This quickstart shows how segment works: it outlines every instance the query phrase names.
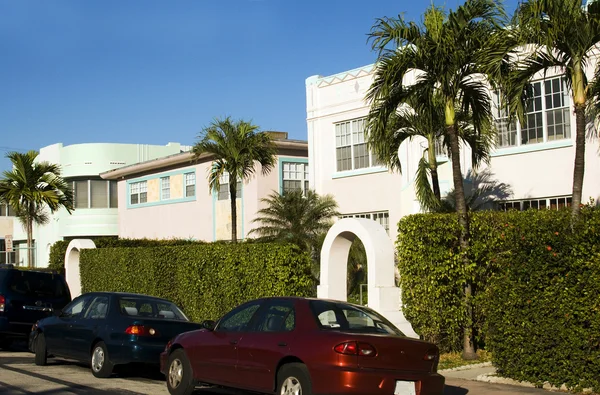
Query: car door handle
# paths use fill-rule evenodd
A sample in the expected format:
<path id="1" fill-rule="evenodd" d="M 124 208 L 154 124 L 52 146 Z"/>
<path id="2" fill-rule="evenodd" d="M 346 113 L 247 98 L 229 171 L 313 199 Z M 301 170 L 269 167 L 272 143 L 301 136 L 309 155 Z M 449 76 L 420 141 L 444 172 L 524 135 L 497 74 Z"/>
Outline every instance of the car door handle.
<path id="1" fill-rule="evenodd" d="M 283 342 L 279 342 L 278 345 L 280 347 L 286 347 L 287 345 L 287 343 Z"/>

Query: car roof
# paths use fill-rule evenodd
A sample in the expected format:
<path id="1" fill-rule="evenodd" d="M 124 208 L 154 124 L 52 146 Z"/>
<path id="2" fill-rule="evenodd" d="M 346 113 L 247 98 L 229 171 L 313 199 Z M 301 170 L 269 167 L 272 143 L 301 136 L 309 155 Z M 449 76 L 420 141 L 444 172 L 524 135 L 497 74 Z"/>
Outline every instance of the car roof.
<path id="1" fill-rule="evenodd" d="M 149 295 L 136 293 L 121 292 L 99 291 L 94 291 L 90 292 L 87 292 L 81 295 L 101 295 L 127 297 L 133 297 L 138 298 L 142 297 L 142 298 L 158 300 L 162 301 L 166 301 L 170 303 L 174 303 L 169 300 L 164 298 L 157 297 Z"/>
<path id="2" fill-rule="evenodd" d="M 342 303 L 354 306 L 359 307 L 365 308 L 366 306 L 356 304 L 346 301 L 332 299 L 324 298 L 311 297 L 291 296 L 272 296 L 268 297 L 258 298 L 253 300 L 249 300 L 248 302 L 255 301 L 281 300 L 298 300 L 313 301 L 317 301 L 335 303 Z"/>

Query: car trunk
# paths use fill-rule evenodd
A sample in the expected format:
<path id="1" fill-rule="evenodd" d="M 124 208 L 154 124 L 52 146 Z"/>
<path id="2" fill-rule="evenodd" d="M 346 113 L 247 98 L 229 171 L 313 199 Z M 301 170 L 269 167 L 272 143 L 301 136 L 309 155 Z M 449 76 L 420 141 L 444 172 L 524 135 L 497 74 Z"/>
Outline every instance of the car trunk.
<path id="1" fill-rule="evenodd" d="M 151 343 L 162 343 L 166 344 L 169 340 L 181 333 L 194 330 L 201 329 L 201 324 L 197 323 L 172 319 L 135 318 L 131 320 L 131 325 L 136 325 L 143 326 L 147 332 L 151 329 L 155 331 L 154 335 L 146 333 L 146 334 L 137 336 L 139 341 L 143 340 L 144 342 Z"/>
<path id="2" fill-rule="evenodd" d="M 430 344 L 422 341 L 402 337 L 382 336 L 366 336 L 361 338 L 357 337 L 357 341 L 367 343 L 374 347 L 376 351 L 376 356 L 358 356 L 358 368 L 397 370 L 417 372 L 432 372 L 437 361 L 437 349 Z M 435 358 L 430 360 L 424 358 L 431 353 L 435 354 Z"/>

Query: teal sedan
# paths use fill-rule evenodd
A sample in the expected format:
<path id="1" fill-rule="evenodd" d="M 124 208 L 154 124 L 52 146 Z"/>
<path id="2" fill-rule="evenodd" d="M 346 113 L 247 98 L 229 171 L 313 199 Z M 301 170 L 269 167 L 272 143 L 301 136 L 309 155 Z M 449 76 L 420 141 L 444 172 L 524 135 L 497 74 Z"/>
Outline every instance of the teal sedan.
<path id="1" fill-rule="evenodd" d="M 33 325 L 29 338 L 29 348 L 35 355 L 35 365 L 45 366 L 49 355 L 71 359 L 90 364 L 93 375 L 100 378 L 111 377 L 115 366 L 136 363 L 159 365 L 161 353 L 170 339 L 181 333 L 201 329 L 201 324 L 191 322 L 175 304 L 168 300 L 139 294 L 104 292 L 94 292 L 81 295 L 51 317 L 44 318 Z"/>

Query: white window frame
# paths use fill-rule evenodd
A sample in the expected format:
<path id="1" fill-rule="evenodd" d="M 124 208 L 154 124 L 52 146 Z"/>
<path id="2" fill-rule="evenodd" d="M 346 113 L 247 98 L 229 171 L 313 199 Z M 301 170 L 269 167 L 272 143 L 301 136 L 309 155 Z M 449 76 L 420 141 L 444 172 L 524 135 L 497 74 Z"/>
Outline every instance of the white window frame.
<path id="1" fill-rule="evenodd" d="M 335 164 L 336 172 L 341 172 L 357 170 L 381 166 L 377 163 L 376 158 L 368 148 L 367 141 L 366 117 L 359 118 L 338 122 L 334 124 L 335 152 Z M 367 151 L 367 162 L 366 166 L 358 166 L 357 161 L 357 150 L 360 145 Z M 345 161 L 350 160 L 350 168 L 344 168 L 340 161 L 340 156 L 342 152 L 346 152 L 349 147 L 350 158 L 344 158 Z"/>
<path id="2" fill-rule="evenodd" d="M 529 146 L 546 143 L 553 141 L 568 140 L 572 139 L 571 132 L 571 100 L 564 74 L 543 79 L 533 80 L 530 84 L 534 93 L 534 98 L 529 100 L 527 108 L 535 107 L 535 98 L 539 97 L 540 103 L 540 108 L 534 108 L 536 111 L 525 112 L 525 117 L 535 121 L 535 114 L 541 114 L 541 124 L 542 136 L 534 139 L 528 139 L 525 143 L 523 137 L 523 132 L 529 130 L 524 128 L 518 120 L 513 120 L 509 125 L 506 107 L 501 106 L 499 92 L 493 92 L 492 96 L 493 106 L 493 113 L 496 126 L 498 129 L 498 136 L 497 147 L 499 149 Z M 553 128 L 556 124 L 549 126 L 548 119 L 552 116 L 553 120 L 558 112 L 562 112 L 562 122 L 558 124 L 563 126 L 563 137 L 556 139 L 556 132 L 551 136 L 549 133 L 549 127 Z M 553 92 L 553 81 L 560 80 L 560 92 Z M 535 95 L 535 85 L 539 83 L 539 96 Z M 559 99 L 559 105 L 555 106 L 555 99 Z M 546 88 L 548 82 L 550 85 L 550 93 Z M 551 108 L 548 104 L 548 100 L 552 101 Z M 542 141 L 531 141 L 540 139 Z"/>
<path id="3" fill-rule="evenodd" d="M 389 235 L 389 211 L 376 211 L 374 212 L 368 212 L 348 214 L 343 214 L 340 218 L 365 218 L 374 220 L 381 224 Z"/>
<path id="4" fill-rule="evenodd" d="M 219 183 L 219 189 L 216 191 L 218 200 L 230 200 L 231 198 L 229 188 L 229 173 L 225 171 L 221 177 L 220 176 Z M 242 180 L 237 180 L 237 185 L 236 194 L 237 192 L 236 200 L 241 198 L 242 184 Z"/>
<path id="5" fill-rule="evenodd" d="M 184 180 L 184 193 L 186 198 L 189 197 L 194 197 L 196 193 L 196 176 L 195 172 L 188 172 L 183 174 Z M 188 187 L 192 187 L 194 188 L 190 188 L 192 192 L 188 192 Z"/>
<path id="6" fill-rule="evenodd" d="M 166 176 L 164 177 L 160 177 L 161 196 L 161 200 L 169 200 L 170 198 L 170 176 Z"/>
<path id="7" fill-rule="evenodd" d="M 501 211 L 515 210 L 522 211 L 529 209 L 551 209 L 556 210 L 567 207 L 570 207 L 572 203 L 572 195 L 565 195 L 561 196 L 556 196 L 544 198 L 522 199 L 498 202 L 498 210 Z"/>
<path id="8" fill-rule="evenodd" d="M 301 190 L 304 195 L 306 195 L 309 188 L 309 165 L 307 162 L 291 161 L 282 161 L 282 176 L 281 193 L 284 193 L 288 191 Z M 286 188 L 286 181 L 290 183 L 294 183 L 299 182 L 300 187 Z M 292 171 L 292 165 L 295 168 Z M 297 167 L 300 166 L 300 169 Z"/>
<path id="9" fill-rule="evenodd" d="M 115 207 L 111 206 L 111 184 L 115 183 L 116 186 L 117 181 L 106 180 L 90 179 L 70 179 L 68 181 L 73 192 L 74 200 L 74 209 L 99 209 L 114 208 L 118 208 L 118 187 L 114 189 L 117 196 L 117 204 Z M 92 207 L 91 185 L 91 181 L 104 181 L 106 184 L 107 203 L 106 207 Z M 87 197 L 87 203 L 86 207 L 77 207 L 76 196 L 75 182 L 85 182 L 87 187 L 86 189 Z"/>
<path id="10" fill-rule="evenodd" d="M 147 202 L 147 181 L 139 181 L 137 182 L 133 182 L 129 184 L 129 201 L 130 205 L 136 205 L 143 204 Z M 137 201 L 134 203 L 132 200 L 133 196 L 137 196 Z"/>

